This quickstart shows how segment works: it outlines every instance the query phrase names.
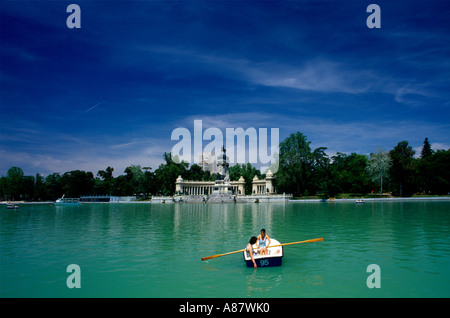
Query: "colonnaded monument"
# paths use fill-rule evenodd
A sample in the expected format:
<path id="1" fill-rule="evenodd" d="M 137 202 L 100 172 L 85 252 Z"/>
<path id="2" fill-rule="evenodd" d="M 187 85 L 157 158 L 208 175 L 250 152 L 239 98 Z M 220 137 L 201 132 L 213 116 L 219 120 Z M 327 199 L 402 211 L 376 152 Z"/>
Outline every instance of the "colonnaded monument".
<path id="1" fill-rule="evenodd" d="M 270 168 L 266 173 L 265 179 L 260 179 L 255 175 L 252 181 L 252 195 L 245 195 L 245 181 L 242 175 L 238 181 L 230 181 L 229 174 L 229 159 L 226 154 L 226 150 L 223 146 L 217 158 L 217 172 L 215 181 L 197 181 L 185 180 L 180 176 L 176 179 L 175 188 L 175 196 L 166 197 L 152 197 L 152 202 L 157 203 L 187 202 L 190 203 L 226 203 L 249 202 L 283 202 L 290 199 L 292 195 L 278 194 L 275 193 L 275 177 Z"/>

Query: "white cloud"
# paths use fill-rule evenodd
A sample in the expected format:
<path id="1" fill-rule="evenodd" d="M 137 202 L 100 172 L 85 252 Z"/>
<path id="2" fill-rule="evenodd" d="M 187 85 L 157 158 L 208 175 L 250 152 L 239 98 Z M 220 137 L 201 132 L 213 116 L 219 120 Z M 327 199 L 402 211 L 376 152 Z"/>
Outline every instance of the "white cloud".
<path id="1" fill-rule="evenodd" d="M 229 57 L 206 52 L 200 52 L 194 49 L 161 46 L 155 47 L 139 47 L 134 48 L 154 54 L 157 58 L 173 57 L 171 61 L 179 61 L 184 67 L 187 59 L 192 65 L 206 65 L 207 72 L 218 72 L 221 76 L 244 80 L 254 84 L 273 87 L 283 87 L 318 92 L 341 92 L 355 94 L 366 92 L 370 88 L 375 77 L 371 71 L 355 69 L 333 60 L 316 58 L 299 63 L 295 61 L 289 62 L 273 60 L 269 60 L 262 62 L 253 61 L 249 59 Z M 133 64 L 133 61 L 117 62 L 122 63 Z"/>
<path id="2" fill-rule="evenodd" d="M 433 97 L 433 94 L 427 91 L 423 85 L 406 84 L 396 89 L 395 92 L 394 98 L 396 102 L 408 105 L 414 107 L 419 106 L 423 104 L 423 99 L 426 98 Z"/>
<path id="3" fill-rule="evenodd" d="M 265 86 L 284 87 L 317 92 L 341 92 L 355 94 L 363 93 L 369 89 L 371 80 L 369 74 L 364 72 L 351 70 L 336 62 L 327 60 L 311 60 L 300 66 L 275 63 L 266 63 L 258 65 L 250 65 L 242 71 L 254 82 Z"/>
<path id="4" fill-rule="evenodd" d="M 432 149 L 435 150 L 449 150 L 450 148 L 450 144 L 442 143 L 432 143 L 431 146 Z"/>

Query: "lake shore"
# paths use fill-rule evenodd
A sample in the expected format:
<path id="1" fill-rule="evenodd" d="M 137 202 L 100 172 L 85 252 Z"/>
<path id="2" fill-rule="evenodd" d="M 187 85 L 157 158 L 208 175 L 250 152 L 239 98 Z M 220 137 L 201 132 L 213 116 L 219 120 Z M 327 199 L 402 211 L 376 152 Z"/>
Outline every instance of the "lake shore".
<path id="1" fill-rule="evenodd" d="M 411 201 L 450 200 L 450 196 L 437 196 L 433 197 L 394 197 L 372 198 L 345 198 L 335 199 L 331 198 L 327 199 L 293 199 L 286 201 L 289 202 L 299 203 L 322 202 L 354 202 L 362 200 L 362 202 L 388 201 Z M 5 205 L 10 204 L 14 205 L 21 204 L 19 205 L 40 204 L 54 204 L 54 201 L 36 202 L 14 201 L 0 201 L 0 205 Z M 112 202 L 100 203 L 103 204 L 150 204 L 153 202 L 149 200 L 143 201 L 136 201 L 116 202 Z M 85 204 L 101 204 L 98 202 L 82 202 Z"/>
<path id="2" fill-rule="evenodd" d="M 360 201 L 364 202 L 383 201 L 417 201 L 440 200 L 450 200 L 450 196 L 437 196 L 435 197 L 394 197 L 372 198 L 349 198 L 331 199 L 333 198 L 327 199 L 293 199 L 288 202 L 306 202 L 304 203 L 311 202 L 353 202 Z"/>

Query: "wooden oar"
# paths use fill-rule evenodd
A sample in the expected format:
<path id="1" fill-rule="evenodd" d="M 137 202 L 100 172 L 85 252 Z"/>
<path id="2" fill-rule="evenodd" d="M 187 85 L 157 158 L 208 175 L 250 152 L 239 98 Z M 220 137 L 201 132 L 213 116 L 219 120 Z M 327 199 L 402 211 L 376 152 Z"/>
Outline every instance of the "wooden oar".
<path id="1" fill-rule="evenodd" d="M 246 249 L 241 249 L 241 250 L 230 252 L 222 254 L 212 255 L 214 256 L 203 257 L 202 260 L 203 261 L 218 257 L 232 254 L 242 252 L 246 251 L 244 250 Z"/>
<path id="2" fill-rule="evenodd" d="M 283 246 L 298 244 L 303 243 L 307 243 L 314 242 L 323 241 L 323 238 L 316 238 L 318 239 L 314 239 L 296 242 L 287 243 L 270 246 L 267 247 L 269 248 Z M 246 251 L 244 250 L 246 249 L 243 249 L 239 250 L 222 254 L 212 255 L 213 256 L 203 257 L 201 260 L 203 261 L 223 256 L 237 253 Z"/>
<path id="3" fill-rule="evenodd" d="M 287 243 L 275 245 L 268 246 L 268 248 L 275 247 L 291 245 L 303 243 L 309 243 L 314 242 L 323 241 L 323 238 L 316 238 L 318 239 L 314 239 L 302 241 L 297 242 Z"/>

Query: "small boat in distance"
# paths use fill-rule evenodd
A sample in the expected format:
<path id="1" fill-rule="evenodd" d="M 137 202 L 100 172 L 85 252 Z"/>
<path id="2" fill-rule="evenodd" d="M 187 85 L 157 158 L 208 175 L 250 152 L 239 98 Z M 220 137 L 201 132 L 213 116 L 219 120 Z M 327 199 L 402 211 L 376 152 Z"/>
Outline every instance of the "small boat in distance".
<path id="1" fill-rule="evenodd" d="M 362 204 L 366 202 L 362 199 L 359 199 L 354 202 L 357 204 Z"/>
<path id="2" fill-rule="evenodd" d="M 264 255 L 254 254 L 253 256 L 256 263 L 257 267 L 266 267 L 281 266 L 282 264 L 283 250 L 283 246 L 270 247 L 276 245 L 280 245 L 280 242 L 276 240 L 271 238 L 270 241 L 271 246 L 268 247 L 268 254 Z M 243 254 L 247 267 L 253 267 L 254 265 L 248 252 L 244 250 Z M 256 244 L 252 246 L 256 249 Z"/>
<path id="3" fill-rule="evenodd" d="M 55 206 L 75 206 L 82 205 L 82 203 L 80 200 L 80 198 L 65 198 L 65 195 L 63 195 L 63 197 L 56 200 L 55 202 Z"/>
<path id="4" fill-rule="evenodd" d="M 11 209 L 15 210 L 19 209 L 19 206 L 14 204 L 7 203 L 6 207 L 7 209 Z"/>

